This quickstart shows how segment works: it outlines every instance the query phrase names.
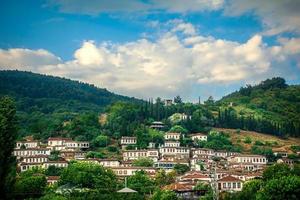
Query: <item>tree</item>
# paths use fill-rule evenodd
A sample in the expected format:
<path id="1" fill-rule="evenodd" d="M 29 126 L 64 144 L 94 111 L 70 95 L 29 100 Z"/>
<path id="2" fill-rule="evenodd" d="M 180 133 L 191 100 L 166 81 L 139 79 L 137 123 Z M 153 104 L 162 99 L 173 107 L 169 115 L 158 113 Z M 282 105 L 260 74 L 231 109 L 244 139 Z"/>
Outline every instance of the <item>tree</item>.
<path id="1" fill-rule="evenodd" d="M 169 131 L 169 132 L 173 132 L 185 134 L 189 131 L 183 127 L 179 125 L 176 125 L 172 127 Z"/>
<path id="2" fill-rule="evenodd" d="M 282 199 L 286 199 L 293 200 L 299 199 L 300 195 L 300 177 L 298 176 L 293 176 L 289 175 L 291 176 L 283 176 L 269 180 L 266 184 L 261 191 L 259 191 L 257 195 L 257 199 L 268 200 L 278 199 L 278 200 Z"/>
<path id="3" fill-rule="evenodd" d="M 174 103 L 179 104 L 183 103 L 182 102 L 182 100 L 180 96 L 178 94 L 175 98 L 174 96 Z"/>
<path id="4" fill-rule="evenodd" d="M 0 155 L 0 194 L 2 194 L 4 199 L 9 198 L 11 193 L 11 189 L 14 183 L 15 175 L 15 159 L 12 154 L 15 143 L 17 136 L 17 127 L 16 110 L 14 102 L 11 98 L 7 97 L 2 97 L 0 100 L 0 150 L 1 148 Z"/>
<path id="5" fill-rule="evenodd" d="M 111 169 L 105 168 L 99 165 L 91 163 L 77 162 L 71 164 L 66 168 L 62 171 L 60 178 L 59 185 L 62 185 L 69 184 L 76 187 L 95 189 L 100 192 L 110 193 L 115 192 L 117 184 L 117 180 L 116 176 Z"/>
<path id="6" fill-rule="evenodd" d="M 17 199 L 19 198 L 23 199 L 24 198 L 33 197 L 37 197 L 43 195 L 44 192 L 47 184 L 46 176 L 41 171 L 37 169 L 32 169 L 22 173 L 20 175 L 16 180 L 15 186 L 15 190 L 14 192 L 17 197 Z"/>
<path id="7" fill-rule="evenodd" d="M 275 164 L 271 166 L 264 170 L 263 175 L 263 180 L 270 180 L 275 178 L 279 178 L 279 177 L 291 175 L 292 173 L 288 165 L 283 163 L 281 164 Z"/>
<path id="8" fill-rule="evenodd" d="M 98 136 L 94 139 L 93 143 L 95 147 L 107 147 L 105 146 L 109 145 L 109 137 L 104 135 L 100 135 Z"/>
<path id="9" fill-rule="evenodd" d="M 154 183 L 149 177 L 146 173 L 145 171 L 141 170 L 142 171 L 137 171 L 134 175 L 129 177 L 128 180 L 128 187 L 137 191 L 140 193 L 145 194 L 150 194 L 153 190 L 155 186 L 154 187 Z"/>
<path id="10" fill-rule="evenodd" d="M 252 180 L 248 182 L 245 183 L 241 192 L 239 195 L 240 198 L 238 199 L 243 199 L 256 200 L 256 195 L 258 191 L 262 188 L 264 184 L 262 180 L 256 179 L 258 180 Z"/>
<path id="11" fill-rule="evenodd" d="M 184 164 L 181 164 L 177 163 L 176 165 L 175 163 L 174 170 L 175 170 L 177 174 L 181 175 L 190 170 L 190 167 Z"/>
<path id="12" fill-rule="evenodd" d="M 153 161 L 152 159 L 146 157 L 143 157 L 139 158 L 133 161 L 133 166 L 146 167 L 153 167 L 154 162 Z"/>
<path id="13" fill-rule="evenodd" d="M 176 177 L 176 173 L 173 169 L 171 172 L 168 173 L 167 174 L 165 170 L 160 170 L 156 173 L 155 178 L 155 184 L 160 187 L 171 184 L 171 183 L 175 182 Z"/>
<path id="14" fill-rule="evenodd" d="M 165 190 L 157 189 L 154 193 L 152 197 L 149 199 L 154 200 L 177 200 L 178 198 L 175 192 L 169 190 Z"/>

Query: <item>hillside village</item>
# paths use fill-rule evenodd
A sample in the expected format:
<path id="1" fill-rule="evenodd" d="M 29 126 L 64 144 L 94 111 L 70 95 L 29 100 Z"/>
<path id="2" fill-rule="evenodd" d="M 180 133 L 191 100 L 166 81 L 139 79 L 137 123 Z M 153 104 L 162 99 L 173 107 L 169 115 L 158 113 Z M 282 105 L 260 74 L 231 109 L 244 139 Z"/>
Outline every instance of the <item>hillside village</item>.
<path id="1" fill-rule="evenodd" d="M 132 136 L 123 136 L 117 141 L 121 150 L 121 159 L 113 158 L 99 159 L 101 158 L 86 158 L 91 144 L 87 141 L 75 141 L 70 138 L 56 137 L 49 137 L 46 144 L 37 140 L 27 139 L 17 142 L 13 153 L 16 157 L 18 162 L 18 170 L 22 172 L 35 168 L 48 169 L 49 167 L 64 168 L 74 161 L 92 163 L 109 168 L 121 179 L 132 176 L 138 171 L 145 171 L 150 177 L 154 178 L 158 171 L 164 170 L 167 173 L 172 172 L 177 166 L 185 169 L 182 174 L 177 174 L 175 182 L 165 186 L 164 188 L 175 192 L 177 196 L 189 199 L 198 198 L 201 193 L 194 188 L 200 182 L 206 184 L 211 185 L 215 193 L 226 191 L 228 192 L 241 191 L 244 185 L 247 181 L 262 177 L 262 173 L 269 163 L 266 156 L 262 155 L 244 154 L 245 153 L 221 150 L 215 150 L 207 148 L 200 148 L 196 145 L 188 146 L 182 146 L 180 142 L 181 138 L 188 137 L 192 140 L 194 145 L 198 142 L 207 142 L 208 134 L 196 133 L 186 135 L 176 132 L 166 132 L 164 135 L 164 143 L 160 145 L 150 142 L 146 149 L 129 148 L 137 144 L 137 138 Z M 277 158 L 276 162 L 280 163 L 284 163 L 293 166 L 294 160 L 288 158 L 288 152 L 273 152 Z M 151 161 L 151 166 L 138 166 L 134 165 L 135 160 L 142 160 Z M 48 184 L 56 184 L 59 180 L 59 176 L 48 176 L 47 179 Z M 155 129 L 160 129 L 159 123 L 155 122 L 151 127 Z"/>

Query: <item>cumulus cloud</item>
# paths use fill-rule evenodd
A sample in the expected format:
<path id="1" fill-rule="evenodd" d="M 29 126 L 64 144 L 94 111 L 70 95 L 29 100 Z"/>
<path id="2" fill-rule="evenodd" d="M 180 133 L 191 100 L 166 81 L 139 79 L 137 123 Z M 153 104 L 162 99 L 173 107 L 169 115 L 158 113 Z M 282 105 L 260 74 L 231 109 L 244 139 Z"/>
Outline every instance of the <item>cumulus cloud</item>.
<path id="1" fill-rule="evenodd" d="M 229 0 L 225 7 L 225 14 L 232 16 L 242 15 L 243 14 L 252 11 L 258 16 L 260 17 L 265 28 L 264 35 L 275 35 L 284 32 L 295 32 L 300 33 L 300 0 L 283 0 L 285 1 L 277 0 L 253 0 L 249 1 L 239 0 Z"/>
<path id="2" fill-rule="evenodd" d="M 163 34 L 156 40 L 141 39 L 121 44 L 107 43 L 96 44 L 96 42 L 87 40 L 82 43 L 81 47 L 74 52 L 74 59 L 62 62 L 60 58 L 44 50 L 13 49 L 0 51 L 0 66 L 9 66 L 9 69 L 31 70 L 36 72 L 66 77 L 80 80 L 92 83 L 98 86 L 107 88 L 116 92 L 127 95 L 146 98 L 155 96 L 170 97 L 180 94 L 186 97 L 191 97 L 192 88 L 214 84 L 233 84 L 242 81 L 252 80 L 257 80 L 273 72 L 272 64 L 276 62 L 283 62 L 290 56 L 299 55 L 300 51 L 298 44 L 299 38 L 294 38 L 290 39 L 282 38 L 280 45 L 274 46 L 268 46 L 264 43 L 261 35 L 255 35 L 244 43 L 220 39 L 208 36 L 204 36 L 194 31 L 185 32 L 187 30 L 196 30 L 191 24 L 177 21 L 171 29 Z"/>
<path id="3" fill-rule="evenodd" d="M 184 2 L 181 0 L 151 0 L 147 1 L 137 0 L 91 0 L 88 1 L 84 0 L 71 0 L 73 1 L 65 0 L 49 0 L 49 5 L 58 6 L 61 12 L 70 13 L 75 13 L 91 15 L 96 15 L 100 13 L 125 12 L 149 12 L 159 10 L 163 10 L 174 13 L 188 12 L 191 11 L 214 10 L 219 9 L 223 4 L 224 0 L 184 0 Z"/>
<path id="4" fill-rule="evenodd" d="M 2 69 L 23 68 L 30 68 L 28 69 L 39 67 L 37 66 L 52 64 L 57 64 L 61 62 L 61 59 L 53 54 L 44 49 L 32 50 L 28 49 L 14 48 L 15 49 L 10 49 L 6 50 L 0 49 L 0 61 L 1 67 Z"/>

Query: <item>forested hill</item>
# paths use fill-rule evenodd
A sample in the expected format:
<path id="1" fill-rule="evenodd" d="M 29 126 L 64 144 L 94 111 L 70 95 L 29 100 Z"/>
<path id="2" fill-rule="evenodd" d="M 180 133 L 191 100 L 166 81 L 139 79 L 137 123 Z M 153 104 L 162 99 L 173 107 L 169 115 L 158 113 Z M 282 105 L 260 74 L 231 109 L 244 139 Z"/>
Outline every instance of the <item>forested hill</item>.
<path id="1" fill-rule="evenodd" d="M 29 72 L 17 71 L 0 71 L 0 96 L 9 95 L 15 98 L 17 102 L 18 110 L 21 111 L 30 112 L 39 110 L 44 113 L 50 113 L 58 110 L 63 111 L 71 111 L 73 112 L 90 110 L 99 111 L 104 107 L 116 101 L 125 101 L 136 102 L 140 100 L 115 94 L 110 92 L 105 89 L 98 88 L 93 85 L 58 77 L 43 75 Z"/>
<path id="2" fill-rule="evenodd" d="M 280 77 L 264 80 L 259 84 L 254 86 L 248 85 L 233 93 L 224 97 L 216 103 L 222 108 L 227 109 L 227 116 L 229 109 L 236 111 L 237 117 L 248 118 L 246 117 L 251 117 L 257 120 L 266 120 L 272 123 L 275 127 L 280 132 L 280 128 L 285 128 L 281 132 L 288 133 L 292 135 L 296 135 L 295 132 L 299 132 L 300 128 L 300 85 L 287 85 L 284 79 Z M 267 125 L 263 125 L 266 127 Z"/>

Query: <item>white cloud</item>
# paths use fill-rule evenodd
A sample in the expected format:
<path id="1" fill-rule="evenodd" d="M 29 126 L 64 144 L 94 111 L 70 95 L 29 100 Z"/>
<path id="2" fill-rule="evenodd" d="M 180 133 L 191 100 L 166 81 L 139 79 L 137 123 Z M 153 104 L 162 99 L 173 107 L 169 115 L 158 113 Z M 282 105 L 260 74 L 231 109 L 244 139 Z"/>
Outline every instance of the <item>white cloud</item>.
<path id="1" fill-rule="evenodd" d="M 9 66 L 4 69 L 10 69 L 31 70 L 35 72 L 56 75 L 80 80 L 95 84 L 101 87 L 105 87 L 118 93 L 145 98 L 154 96 L 171 97 L 177 94 L 190 98 L 194 88 L 201 86 L 232 84 L 244 81 L 250 81 L 260 80 L 263 76 L 268 77 L 269 74 L 273 74 L 272 64 L 286 61 L 289 56 L 299 55 L 299 38 L 286 39 L 282 38 L 279 46 L 268 46 L 263 43 L 262 36 L 256 35 L 250 38 L 247 42 L 243 43 L 207 37 L 194 32 L 178 36 L 178 31 L 172 31 L 178 27 L 186 27 L 186 23 L 182 22 L 182 24 L 176 23 L 173 28 L 161 35 L 157 40 L 151 41 L 146 39 L 142 39 L 135 41 L 122 44 L 106 44 L 108 43 L 97 44 L 93 41 L 88 40 L 83 42 L 81 47 L 74 52 L 74 59 L 63 62 L 56 56 L 44 50 L 13 49 L 0 51 L 0 66 Z"/>
<path id="2" fill-rule="evenodd" d="M 225 14 L 232 16 L 242 15 L 243 14 L 252 11 L 258 16 L 260 17 L 265 28 L 264 35 L 275 35 L 284 32 L 295 32 L 300 33 L 300 0 L 252 0 L 248 1 L 242 0 L 229 0 L 225 7 Z"/>
<path id="3" fill-rule="evenodd" d="M 88 0 L 90 1 L 82 0 L 74 0 L 70 1 L 66 0 L 49 0 L 49 5 L 59 6 L 60 11 L 67 13 L 75 13 L 91 15 L 96 15 L 100 13 L 105 13 L 128 12 L 149 12 L 159 10 L 164 10 L 168 12 L 177 13 L 187 12 L 191 11 L 214 10 L 221 8 L 223 4 L 224 0 L 162 0 L 151 0 L 147 1 L 137 0 Z"/>
<path id="4" fill-rule="evenodd" d="M 28 49 L 14 48 L 15 49 L 10 49 L 6 50 L 0 49 L 0 60 L 1 68 L 7 69 L 16 68 L 33 68 L 37 67 L 41 65 L 53 64 L 57 64 L 61 62 L 61 59 L 53 54 L 43 49 L 33 50 Z"/>

